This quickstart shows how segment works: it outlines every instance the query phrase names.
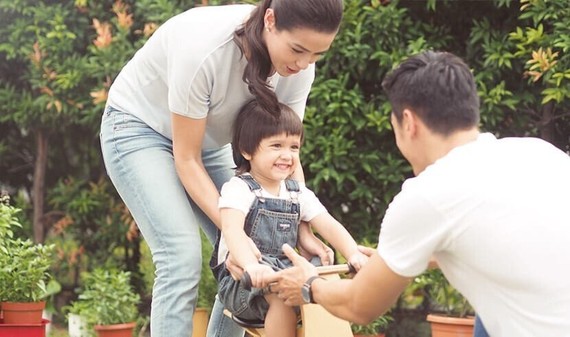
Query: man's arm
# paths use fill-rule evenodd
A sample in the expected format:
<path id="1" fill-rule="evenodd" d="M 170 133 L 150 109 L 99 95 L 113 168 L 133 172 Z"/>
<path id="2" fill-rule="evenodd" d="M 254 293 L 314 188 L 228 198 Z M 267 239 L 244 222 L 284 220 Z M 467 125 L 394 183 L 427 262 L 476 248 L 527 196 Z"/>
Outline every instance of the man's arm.
<path id="1" fill-rule="evenodd" d="M 410 282 L 410 278 L 403 277 L 391 271 L 378 254 L 374 253 L 362 269 L 357 273 L 353 279 L 346 279 L 333 281 L 318 279 L 313 282 L 311 287 L 313 299 L 334 315 L 349 321 L 361 324 L 366 324 L 387 311 L 396 301 L 398 297 Z M 310 277 L 317 274 L 315 268 L 304 259 L 294 252 L 292 248 L 285 244 L 283 251 L 292 260 L 294 267 L 279 272 L 270 276 L 267 282 L 278 282 L 271 288 L 289 305 L 299 305 L 303 303 L 300 293 L 303 283 Z"/>

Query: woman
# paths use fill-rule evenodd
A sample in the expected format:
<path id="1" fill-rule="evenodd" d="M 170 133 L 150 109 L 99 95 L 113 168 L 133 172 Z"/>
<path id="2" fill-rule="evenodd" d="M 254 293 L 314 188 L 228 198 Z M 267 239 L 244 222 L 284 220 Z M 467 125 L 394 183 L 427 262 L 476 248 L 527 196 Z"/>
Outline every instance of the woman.
<path id="1" fill-rule="evenodd" d="M 111 87 L 101 127 L 101 140 L 104 160 L 109 176 L 131 212 L 151 250 L 156 270 L 151 313 L 151 333 L 152 337 L 187 336 L 191 328 L 201 267 L 200 226 L 212 241 L 221 218 L 217 206 L 221 185 L 233 176 L 233 164 L 230 144 L 232 124 L 241 106 L 254 97 L 271 111 L 280 101 L 290 106 L 302 117 L 314 75 L 314 62 L 328 50 L 338 30 L 342 16 L 342 0 L 264 0 L 256 7 L 248 5 L 215 6 L 195 8 L 174 17 L 163 24 L 124 67 Z M 220 305 L 215 305 L 208 335 L 236 336 L 243 332 L 224 321 Z M 303 235 L 302 247 L 314 253 L 324 253 L 321 244 L 309 235 Z M 295 178 L 303 180 L 302 171 L 297 170 Z"/>

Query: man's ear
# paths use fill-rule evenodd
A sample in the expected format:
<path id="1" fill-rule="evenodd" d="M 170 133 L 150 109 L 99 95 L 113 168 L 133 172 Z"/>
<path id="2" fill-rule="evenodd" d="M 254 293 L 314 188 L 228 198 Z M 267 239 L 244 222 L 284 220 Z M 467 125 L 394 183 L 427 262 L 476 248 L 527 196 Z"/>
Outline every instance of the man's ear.
<path id="1" fill-rule="evenodd" d="M 402 130 L 408 134 L 409 136 L 414 137 L 416 134 L 418 130 L 417 129 L 418 125 L 417 124 L 419 120 L 418 119 L 417 115 L 411 110 L 407 108 L 403 110 L 402 115 Z"/>

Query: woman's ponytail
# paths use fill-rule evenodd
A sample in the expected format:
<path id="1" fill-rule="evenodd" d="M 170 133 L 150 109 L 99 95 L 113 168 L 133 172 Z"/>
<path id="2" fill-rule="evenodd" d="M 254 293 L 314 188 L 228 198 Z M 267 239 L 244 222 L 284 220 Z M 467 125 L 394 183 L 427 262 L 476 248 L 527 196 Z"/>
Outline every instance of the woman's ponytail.
<path id="1" fill-rule="evenodd" d="M 267 82 L 267 78 L 271 75 L 272 63 L 263 38 L 264 22 L 264 14 L 271 4 L 271 0 L 264 0 L 252 13 L 250 17 L 244 25 L 237 29 L 234 33 L 235 41 L 244 53 L 244 41 L 247 48 L 249 58 L 242 77 L 243 81 L 247 84 L 250 92 L 264 109 L 273 114 L 278 114 L 280 109 L 278 100 L 276 95 Z"/>

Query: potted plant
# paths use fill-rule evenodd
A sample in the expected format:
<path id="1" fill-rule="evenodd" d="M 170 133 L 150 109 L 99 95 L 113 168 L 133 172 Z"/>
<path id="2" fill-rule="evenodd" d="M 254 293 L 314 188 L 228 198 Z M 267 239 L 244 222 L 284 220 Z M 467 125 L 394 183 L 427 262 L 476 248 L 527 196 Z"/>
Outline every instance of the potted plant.
<path id="1" fill-rule="evenodd" d="M 74 311 L 87 321 L 88 330 L 94 329 L 99 337 L 111 336 L 115 337 L 122 336 L 132 337 L 138 316 L 138 305 L 140 301 L 140 296 L 134 292 L 130 284 L 130 273 L 126 271 L 110 270 L 98 268 L 85 276 L 84 281 L 84 288 L 77 300 L 72 305 L 70 311 Z"/>
<path id="2" fill-rule="evenodd" d="M 64 307 L 63 310 L 66 314 L 68 322 L 68 333 L 69 337 L 92 337 L 94 334 L 93 327 L 89 327 L 88 321 L 86 317 L 88 315 L 90 307 L 88 307 L 89 303 L 86 301 L 81 301 L 74 301 L 69 305 Z"/>
<path id="3" fill-rule="evenodd" d="M 431 323 L 432 337 L 447 336 L 473 336 L 474 314 L 473 309 L 465 297 L 450 284 L 439 268 L 434 268 L 427 271 L 414 281 L 420 284 L 427 292 L 432 312 L 427 317 L 427 321 Z M 452 330 L 454 335 L 445 334 Z"/>
<path id="4" fill-rule="evenodd" d="M 370 323 L 366 325 L 351 324 L 351 328 L 354 335 L 354 337 L 384 337 L 388 326 L 394 319 L 388 314 L 384 314 L 386 315 L 380 316 Z"/>
<path id="5" fill-rule="evenodd" d="M 48 294 L 46 285 L 50 279 L 49 269 L 52 261 L 53 245 L 34 244 L 30 239 L 14 238 L 14 228 L 22 227 L 16 215 L 22 210 L 9 205 L 9 199 L 7 196 L 0 198 L 0 302 L 3 320 L 3 324 L 25 324 L 44 325 L 48 323 L 42 320 L 42 313 L 45 308 L 45 299 Z"/>

